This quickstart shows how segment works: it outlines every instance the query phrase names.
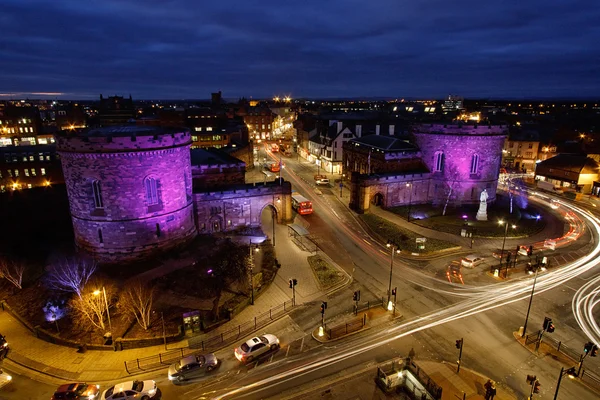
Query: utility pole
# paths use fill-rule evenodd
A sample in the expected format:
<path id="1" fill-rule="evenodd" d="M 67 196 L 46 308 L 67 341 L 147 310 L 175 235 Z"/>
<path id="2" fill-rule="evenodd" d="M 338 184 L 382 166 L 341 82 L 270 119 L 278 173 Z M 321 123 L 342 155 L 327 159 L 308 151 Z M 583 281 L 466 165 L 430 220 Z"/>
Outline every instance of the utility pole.
<path id="1" fill-rule="evenodd" d="M 389 242 L 385 245 L 391 249 L 390 256 L 390 273 L 388 291 L 387 304 L 388 302 L 388 310 L 392 311 L 392 305 L 390 304 L 391 296 L 392 277 L 393 273 L 393 267 L 394 253 L 400 254 L 400 251 L 398 247 L 394 242 L 388 241 Z"/>

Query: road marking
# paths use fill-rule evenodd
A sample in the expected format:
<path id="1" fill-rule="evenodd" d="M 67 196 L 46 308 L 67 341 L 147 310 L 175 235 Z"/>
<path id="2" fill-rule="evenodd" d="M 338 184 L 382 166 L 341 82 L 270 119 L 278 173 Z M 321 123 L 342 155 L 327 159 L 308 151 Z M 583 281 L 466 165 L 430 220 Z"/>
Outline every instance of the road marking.
<path id="1" fill-rule="evenodd" d="M 289 352 L 289 351 L 291 347 L 291 345 L 288 345 L 285 356 L 287 359 Z"/>
<path id="2" fill-rule="evenodd" d="M 301 345 L 300 347 L 300 351 L 301 353 L 303 349 L 304 341 L 305 337 L 302 337 Z"/>

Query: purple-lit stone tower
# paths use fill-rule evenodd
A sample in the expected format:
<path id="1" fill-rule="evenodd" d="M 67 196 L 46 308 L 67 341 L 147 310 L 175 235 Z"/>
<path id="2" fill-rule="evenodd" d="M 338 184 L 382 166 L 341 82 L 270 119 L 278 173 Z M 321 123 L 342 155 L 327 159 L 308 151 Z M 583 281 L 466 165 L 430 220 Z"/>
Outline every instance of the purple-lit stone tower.
<path id="1" fill-rule="evenodd" d="M 429 197 L 433 203 L 443 203 L 450 190 L 452 203 L 474 204 L 479 203 L 481 193 L 485 188 L 489 197 L 487 202 L 493 202 L 496 197 L 496 190 L 502 154 L 502 150 L 508 130 L 506 126 L 495 125 L 459 124 L 423 124 L 415 127 L 413 134 L 417 145 L 421 150 L 423 162 L 427 165 L 431 172 L 431 179 L 429 191 Z"/>
<path id="2" fill-rule="evenodd" d="M 131 126 L 118 126 L 92 129 L 74 134 L 62 134 L 57 139 L 57 149 L 60 154 L 67 188 L 76 243 L 78 247 L 91 253 L 102 259 L 125 259 L 141 257 L 187 242 L 196 235 L 193 207 L 190 154 L 191 134 L 185 129 Z"/>

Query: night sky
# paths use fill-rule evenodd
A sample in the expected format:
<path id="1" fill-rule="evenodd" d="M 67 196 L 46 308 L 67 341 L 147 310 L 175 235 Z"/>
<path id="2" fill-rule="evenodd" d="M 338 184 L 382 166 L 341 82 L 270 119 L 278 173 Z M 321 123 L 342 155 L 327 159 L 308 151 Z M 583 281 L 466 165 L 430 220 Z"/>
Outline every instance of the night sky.
<path id="1" fill-rule="evenodd" d="M 41 97 L 72 99 L 96 99 L 100 95 L 131 95 L 136 99 L 208 98 L 211 92 L 222 90 L 224 98 L 270 98 L 276 95 L 321 98 L 359 97 L 440 98 L 452 93 L 466 97 L 519 98 L 598 97 L 600 92 L 600 2 L 593 0 L 444 1 L 432 0 L 317 0 L 290 1 L 252 0 L 241 1 L 182 0 L 0 0 L 0 98 Z"/>

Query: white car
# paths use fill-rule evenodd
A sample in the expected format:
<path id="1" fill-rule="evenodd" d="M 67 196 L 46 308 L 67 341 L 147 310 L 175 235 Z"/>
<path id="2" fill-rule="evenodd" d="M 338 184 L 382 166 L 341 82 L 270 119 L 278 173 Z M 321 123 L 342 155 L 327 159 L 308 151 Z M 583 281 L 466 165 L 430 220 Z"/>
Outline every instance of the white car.
<path id="1" fill-rule="evenodd" d="M 328 178 L 323 178 L 316 180 L 316 184 L 319 185 L 329 185 L 329 183 L 330 183 Z"/>
<path id="2" fill-rule="evenodd" d="M 236 358 L 241 362 L 250 362 L 262 355 L 268 352 L 279 348 L 279 339 L 274 335 L 270 334 L 266 334 L 259 337 L 255 337 L 242 344 L 242 345 L 235 349 L 234 353 Z"/>
<path id="3" fill-rule="evenodd" d="M 136 380 L 134 381 L 122 382 L 104 391 L 102 395 L 101 400 L 158 400 L 161 398 L 161 392 L 156 386 L 155 380 L 150 380 L 140 381 Z"/>
<path id="4" fill-rule="evenodd" d="M 484 258 L 476 255 L 469 255 L 461 259 L 461 265 L 465 267 L 472 268 L 484 262 Z"/>
<path id="5" fill-rule="evenodd" d="M 1 388 L 9 384 L 12 380 L 12 376 L 6 373 L 1 369 L 0 370 L 0 388 Z"/>

